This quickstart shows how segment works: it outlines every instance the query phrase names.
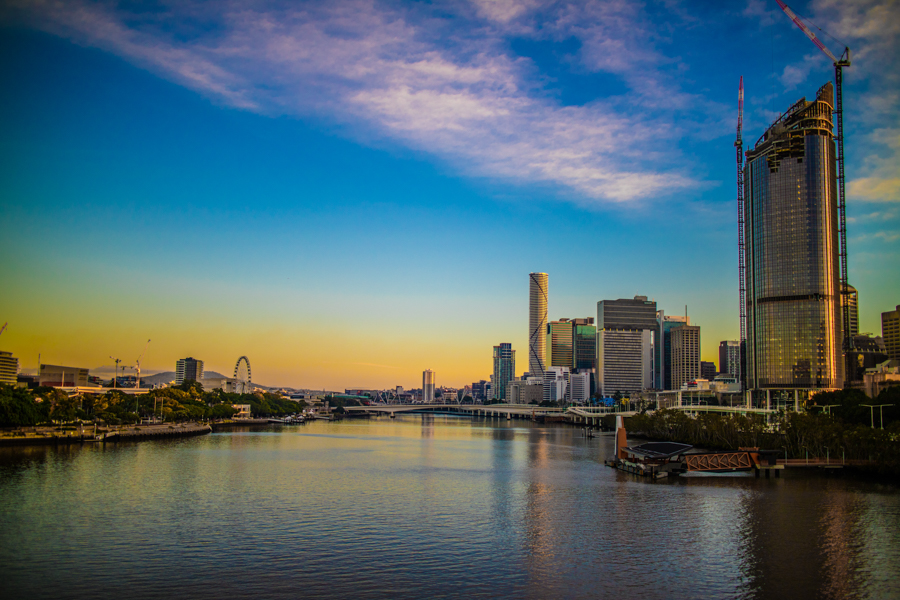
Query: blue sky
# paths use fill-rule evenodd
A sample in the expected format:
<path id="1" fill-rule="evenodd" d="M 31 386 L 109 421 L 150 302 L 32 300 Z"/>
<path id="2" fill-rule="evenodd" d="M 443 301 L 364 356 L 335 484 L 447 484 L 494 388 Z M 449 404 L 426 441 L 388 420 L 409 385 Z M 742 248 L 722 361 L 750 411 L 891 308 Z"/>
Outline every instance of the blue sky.
<path id="1" fill-rule="evenodd" d="M 154 338 L 145 365 L 170 370 L 177 358 L 193 354 L 221 373 L 247 353 L 259 382 L 317 387 L 416 385 L 424 368 L 436 369 L 439 384 L 460 385 L 488 376 L 491 345 L 511 341 L 525 367 L 528 272 L 550 273 L 550 318 L 593 316 L 597 300 L 647 294 L 669 313 L 688 312 L 703 328 L 703 358 L 713 361 L 718 341 L 737 337 L 737 272 L 734 141 L 738 78 L 746 83 L 745 143 L 751 146 L 769 122 L 801 96 L 811 97 L 834 73 L 826 59 L 772 2 L 482 2 L 7 2 L 0 10 L 0 189 L 3 205 L 0 275 L 8 282 L 0 296 L 9 328 L 0 341 L 32 369 L 37 360 L 97 368 L 111 355 L 139 353 L 146 338 Z M 900 304 L 900 191 L 897 51 L 900 17 L 896 2 L 792 3 L 792 9 L 842 42 L 820 36 L 836 53 L 849 44 L 855 61 L 845 74 L 850 278 L 860 291 L 862 330 L 879 333 L 881 312 Z"/>

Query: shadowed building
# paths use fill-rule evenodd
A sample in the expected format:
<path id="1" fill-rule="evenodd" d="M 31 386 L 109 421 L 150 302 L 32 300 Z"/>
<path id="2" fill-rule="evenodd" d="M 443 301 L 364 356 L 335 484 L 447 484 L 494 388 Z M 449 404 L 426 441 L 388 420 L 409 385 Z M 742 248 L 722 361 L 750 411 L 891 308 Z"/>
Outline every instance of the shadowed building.
<path id="1" fill-rule="evenodd" d="M 176 385 L 180 385 L 186 381 L 192 380 L 199 382 L 203 377 L 203 368 L 204 364 L 202 360 L 195 359 L 189 357 L 184 359 L 179 359 L 176 364 Z"/>
<path id="2" fill-rule="evenodd" d="M 18 367 L 18 359 L 13 356 L 12 353 L 0 351 L 0 384 L 4 384 L 14 386 L 17 384 Z"/>
<path id="3" fill-rule="evenodd" d="M 681 389 L 683 385 L 700 378 L 700 326 L 683 325 L 670 330 L 672 357 L 671 361 L 672 369 L 671 389 L 677 390 Z"/>
<path id="4" fill-rule="evenodd" d="M 894 311 L 883 312 L 881 315 L 882 323 L 882 337 L 887 354 L 891 360 L 900 361 L 900 305 L 898 305 Z"/>
<path id="5" fill-rule="evenodd" d="M 741 380 L 740 361 L 740 341 L 725 340 L 720 342 L 719 351 L 719 372 L 730 376 L 739 381 Z"/>
<path id="6" fill-rule="evenodd" d="M 773 124 L 747 153 L 745 172 L 745 252 L 747 292 L 747 385 L 750 390 L 765 390 L 766 394 L 756 394 L 757 401 L 771 401 L 773 392 L 787 403 L 804 399 L 810 390 L 842 388 L 844 383 L 842 318 L 841 314 L 835 145 L 832 133 L 833 89 L 830 82 L 820 88 L 814 101 L 799 100 Z"/>

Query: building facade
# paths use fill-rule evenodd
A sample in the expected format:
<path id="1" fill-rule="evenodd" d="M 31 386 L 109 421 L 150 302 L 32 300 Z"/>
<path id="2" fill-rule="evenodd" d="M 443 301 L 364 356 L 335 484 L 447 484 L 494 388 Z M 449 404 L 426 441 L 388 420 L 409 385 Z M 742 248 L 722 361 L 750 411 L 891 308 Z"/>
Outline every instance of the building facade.
<path id="1" fill-rule="evenodd" d="M 493 347 L 493 361 L 492 398 L 503 400 L 507 395 L 507 383 L 515 379 L 515 350 L 513 350 L 510 343 L 502 343 Z"/>
<path id="2" fill-rule="evenodd" d="M 546 367 L 543 380 L 543 400 L 546 402 L 553 402 L 557 403 L 566 402 L 568 398 L 568 386 L 571 373 L 569 368 L 565 367 Z"/>
<path id="3" fill-rule="evenodd" d="M 709 361 L 700 361 L 700 377 L 709 381 L 714 380 L 717 374 L 716 363 Z"/>
<path id="4" fill-rule="evenodd" d="M 658 326 L 656 318 L 656 302 L 648 301 L 646 296 L 636 296 L 632 299 L 604 300 L 597 303 L 597 369 L 596 374 L 598 391 L 604 396 L 612 396 L 615 392 L 632 393 L 652 388 L 655 381 L 654 356 Z"/>
<path id="5" fill-rule="evenodd" d="M 548 275 L 544 273 L 530 273 L 529 278 L 529 372 L 532 376 L 542 377 L 546 364 L 545 360 L 548 299 Z"/>
<path id="6" fill-rule="evenodd" d="M 0 384 L 4 384 L 14 386 L 17 384 L 18 367 L 18 358 L 14 357 L 11 352 L 6 352 L 0 351 Z"/>
<path id="7" fill-rule="evenodd" d="M 83 368 L 57 365 L 41 364 L 39 367 L 39 385 L 44 386 L 58 387 L 89 386 L 89 369 Z"/>
<path id="8" fill-rule="evenodd" d="M 545 367 L 566 367 L 570 369 L 574 368 L 575 349 L 574 344 L 575 339 L 573 322 L 569 319 L 560 319 L 562 320 L 549 322 L 547 325 L 545 363 Z"/>
<path id="9" fill-rule="evenodd" d="M 726 340 L 720 342 L 719 349 L 719 372 L 730 376 L 739 381 L 741 381 L 740 359 L 741 345 L 739 341 Z"/>
<path id="10" fill-rule="evenodd" d="M 684 385 L 700 378 L 700 326 L 682 325 L 671 330 L 671 365 L 672 369 L 671 384 L 673 390 L 681 389 Z"/>
<path id="11" fill-rule="evenodd" d="M 423 372 L 422 399 L 423 403 L 434 403 L 435 399 L 435 371 L 428 369 Z"/>
<path id="12" fill-rule="evenodd" d="M 843 337 L 839 264 L 835 146 L 832 133 L 833 88 L 830 82 L 818 90 L 815 101 L 799 100 L 769 128 L 746 155 L 744 204 L 747 301 L 747 332 L 746 381 L 750 390 L 768 390 L 766 397 L 771 398 L 771 391 L 782 391 L 785 397 L 794 390 L 842 389 L 844 381 L 842 345 Z"/>
<path id="13" fill-rule="evenodd" d="M 882 339 L 888 356 L 891 360 L 900 361 L 900 305 L 897 305 L 894 311 L 883 312 L 881 315 L 882 325 Z"/>
<path id="14" fill-rule="evenodd" d="M 654 360 L 655 374 L 654 387 L 661 390 L 678 389 L 673 387 L 672 378 L 672 356 L 671 329 L 685 325 L 690 325 L 690 320 L 688 316 L 668 315 L 662 310 L 657 310 L 657 317 L 658 329 L 657 338 L 658 342 L 655 346 L 654 353 Z"/>
<path id="15" fill-rule="evenodd" d="M 578 318 L 573 320 L 574 325 L 575 347 L 575 369 L 578 371 L 588 369 L 592 370 L 596 368 L 596 335 L 597 329 L 595 325 L 593 316 L 586 318 Z"/>
<path id="16" fill-rule="evenodd" d="M 181 359 L 176 362 L 176 385 L 180 385 L 187 381 L 191 380 L 200 382 L 203 378 L 203 361 L 190 357 Z"/>
<path id="17" fill-rule="evenodd" d="M 853 337 L 859 334 L 859 319 L 858 296 L 858 291 L 854 286 L 847 284 L 843 298 L 847 302 L 849 310 L 849 324 L 850 336 Z"/>

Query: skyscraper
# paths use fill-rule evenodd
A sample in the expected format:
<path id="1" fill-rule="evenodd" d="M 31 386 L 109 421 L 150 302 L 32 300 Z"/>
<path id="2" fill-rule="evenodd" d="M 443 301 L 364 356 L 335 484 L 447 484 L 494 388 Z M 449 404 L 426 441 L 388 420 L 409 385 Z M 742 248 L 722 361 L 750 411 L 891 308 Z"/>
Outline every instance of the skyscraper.
<path id="1" fill-rule="evenodd" d="M 542 377 L 546 366 L 545 359 L 548 295 L 548 275 L 544 273 L 532 273 L 529 275 L 530 285 L 529 296 L 530 300 L 529 309 L 529 371 L 532 376 Z"/>
<path id="2" fill-rule="evenodd" d="M 719 351 L 719 369 L 720 373 L 727 374 L 733 377 L 738 381 L 741 381 L 740 362 L 740 341 L 733 341 L 727 340 L 720 342 Z"/>
<path id="3" fill-rule="evenodd" d="M 654 366 L 655 370 L 654 383 L 654 388 L 665 390 L 675 389 L 672 382 L 672 354 L 671 329 L 685 325 L 690 325 L 690 320 L 688 316 L 666 315 L 663 310 L 657 310 L 657 317 L 658 329 L 654 351 Z"/>
<path id="4" fill-rule="evenodd" d="M 187 381 L 191 380 L 199 382 L 203 376 L 203 361 L 190 357 L 177 360 L 176 365 L 176 385 L 180 385 Z"/>
<path id="5" fill-rule="evenodd" d="M 597 388 L 606 396 L 619 392 L 637 392 L 654 387 L 654 355 L 657 327 L 655 301 L 647 301 L 647 296 L 636 296 L 632 299 L 606 300 L 597 303 Z"/>
<path id="6" fill-rule="evenodd" d="M 696 380 L 700 377 L 700 327 L 685 324 L 671 329 L 671 350 L 672 354 L 671 361 L 672 370 L 671 379 L 671 389 L 678 390 L 686 383 Z"/>
<path id="7" fill-rule="evenodd" d="M 815 101 L 799 100 L 773 124 L 747 153 L 744 202 L 747 303 L 747 384 L 749 389 L 787 394 L 796 390 L 835 389 L 843 387 L 844 377 L 842 346 L 843 339 L 840 288 L 835 146 L 832 132 L 833 88 L 830 82 L 818 90 Z"/>
<path id="8" fill-rule="evenodd" d="M 502 343 L 493 347 L 493 366 L 492 389 L 492 398 L 505 399 L 507 395 L 507 383 L 515 378 L 515 350 L 512 349 L 510 343 Z"/>
<path id="9" fill-rule="evenodd" d="M 898 305 L 894 311 L 883 312 L 881 315 L 882 325 L 882 337 L 888 357 L 892 360 L 900 360 L 900 305 Z"/>
<path id="10" fill-rule="evenodd" d="M 435 371 L 428 369 L 423 372 L 423 378 L 422 393 L 423 403 L 433 403 L 435 399 Z"/>
<path id="11" fill-rule="evenodd" d="M 574 342 L 574 323 L 569 319 L 560 319 L 562 320 L 549 322 L 547 328 L 545 363 L 545 369 L 552 366 L 559 367 L 566 367 L 570 369 L 574 369 L 574 357 L 575 353 Z"/>
<path id="12" fill-rule="evenodd" d="M 575 333 L 575 368 L 578 370 L 591 369 L 596 369 L 596 328 L 593 317 L 574 319 Z"/>

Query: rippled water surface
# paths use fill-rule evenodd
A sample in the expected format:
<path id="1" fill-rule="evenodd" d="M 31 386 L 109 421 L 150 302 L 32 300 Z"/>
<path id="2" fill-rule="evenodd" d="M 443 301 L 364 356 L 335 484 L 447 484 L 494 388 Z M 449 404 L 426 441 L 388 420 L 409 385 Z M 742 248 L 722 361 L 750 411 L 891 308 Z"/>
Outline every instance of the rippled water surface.
<path id="1" fill-rule="evenodd" d="M 285 598 L 308 597 L 400 598 L 463 597 L 556 598 L 900 598 L 900 495 L 897 488 L 836 477 L 792 477 L 768 480 L 749 477 L 697 477 L 650 483 L 602 466 L 612 451 L 613 437 L 583 438 L 579 429 L 522 422 L 409 415 L 401 417 L 229 432 L 188 439 L 99 446 L 3 449 L 0 453 L 0 590 L 2 598 Z"/>

